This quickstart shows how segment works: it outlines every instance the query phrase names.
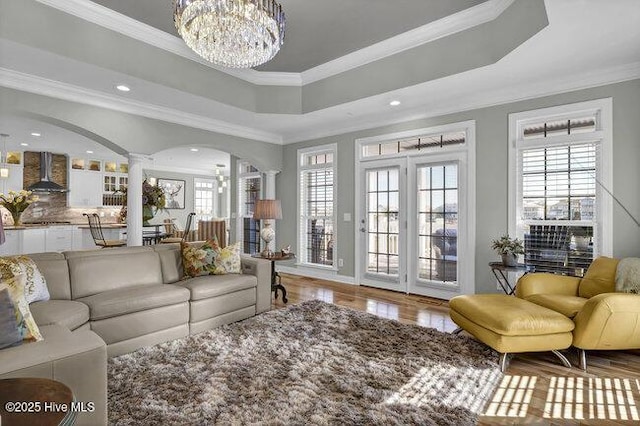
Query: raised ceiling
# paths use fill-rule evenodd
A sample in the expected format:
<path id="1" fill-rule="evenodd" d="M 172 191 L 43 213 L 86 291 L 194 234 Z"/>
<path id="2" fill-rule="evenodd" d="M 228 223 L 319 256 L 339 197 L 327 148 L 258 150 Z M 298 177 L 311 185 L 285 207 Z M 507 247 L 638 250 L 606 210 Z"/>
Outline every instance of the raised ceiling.
<path id="1" fill-rule="evenodd" d="M 285 44 L 280 52 L 273 60 L 258 68 L 260 70 L 282 72 L 301 72 L 387 39 L 461 11 L 484 2 L 485 0 L 325 0 L 320 1 L 300 0 L 279 0 L 285 11 L 287 18 L 286 37 Z M 172 0 L 92 0 L 119 13 L 177 36 L 173 23 Z"/>

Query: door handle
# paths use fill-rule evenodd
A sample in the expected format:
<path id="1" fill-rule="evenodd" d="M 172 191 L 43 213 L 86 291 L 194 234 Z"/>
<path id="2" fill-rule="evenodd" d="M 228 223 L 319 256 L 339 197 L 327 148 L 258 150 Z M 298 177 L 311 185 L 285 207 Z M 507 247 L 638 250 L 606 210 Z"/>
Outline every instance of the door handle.
<path id="1" fill-rule="evenodd" d="M 361 233 L 362 231 L 363 233 L 366 232 L 366 228 L 362 227 L 359 229 Z"/>

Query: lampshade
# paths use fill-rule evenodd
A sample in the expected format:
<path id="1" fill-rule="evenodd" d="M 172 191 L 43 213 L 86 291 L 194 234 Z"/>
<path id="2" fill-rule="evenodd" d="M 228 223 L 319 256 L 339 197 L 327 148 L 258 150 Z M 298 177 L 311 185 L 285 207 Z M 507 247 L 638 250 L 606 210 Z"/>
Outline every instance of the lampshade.
<path id="1" fill-rule="evenodd" d="M 281 204 L 280 200 L 265 199 L 263 200 L 257 200 L 255 204 L 253 219 L 282 219 L 282 211 Z"/>

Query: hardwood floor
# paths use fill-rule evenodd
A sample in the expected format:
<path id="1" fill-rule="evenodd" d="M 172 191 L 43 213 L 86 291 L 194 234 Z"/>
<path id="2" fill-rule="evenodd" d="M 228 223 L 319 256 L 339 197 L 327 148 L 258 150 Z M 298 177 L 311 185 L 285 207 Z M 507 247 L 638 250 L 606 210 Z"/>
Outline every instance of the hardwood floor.
<path id="1" fill-rule="evenodd" d="M 589 372 L 585 373 L 576 367 L 569 369 L 564 367 L 555 356 L 549 353 L 518 355 L 512 358 L 507 371 L 480 419 L 479 425 L 521 425 L 525 424 L 548 425 L 640 425 L 640 351 L 602 351 L 588 353 Z M 319 300 L 368 312 L 382 317 L 450 332 L 457 327 L 448 316 L 448 305 L 446 301 L 361 286 L 357 286 L 298 276 L 282 274 L 282 281 L 288 292 L 288 305 L 310 300 Z M 577 365 L 577 353 L 570 350 L 566 353 L 573 365 Z M 286 307 L 280 298 L 271 304 L 274 309 Z"/>

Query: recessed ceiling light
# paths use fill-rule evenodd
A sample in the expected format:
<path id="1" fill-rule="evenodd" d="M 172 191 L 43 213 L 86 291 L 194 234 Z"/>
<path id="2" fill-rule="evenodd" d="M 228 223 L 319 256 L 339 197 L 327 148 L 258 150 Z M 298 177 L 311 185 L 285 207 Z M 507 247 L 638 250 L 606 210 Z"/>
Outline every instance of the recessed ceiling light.
<path id="1" fill-rule="evenodd" d="M 115 87 L 117 88 L 117 90 L 124 92 L 129 92 L 131 90 L 130 87 L 129 87 L 125 85 L 119 85 Z"/>
<path id="2" fill-rule="evenodd" d="M 95 152 L 91 150 L 87 150 L 86 153 L 88 154 L 92 154 Z"/>
<path id="3" fill-rule="evenodd" d="M 40 137 L 41 135 L 41 133 L 36 132 L 32 132 L 31 135 L 32 136 L 36 137 Z"/>
<path id="4" fill-rule="evenodd" d="M 29 145 L 28 143 L 22 143 L 19 145 L 24 146 L 25 146 L 25 147 Z"/>
<path id="5" fill-rule="evenodd" d="M 394 100 L 389 103 L 390 106 L 398 106 L 402 103 L 398 100 Z"/>
<path id="6" fill-rule="evenodd" d="M 193 152 L 197 152 L 200 150 L 196 148 L 191 148 L 190 151 Z"/>

